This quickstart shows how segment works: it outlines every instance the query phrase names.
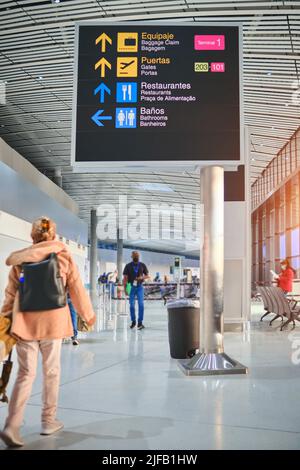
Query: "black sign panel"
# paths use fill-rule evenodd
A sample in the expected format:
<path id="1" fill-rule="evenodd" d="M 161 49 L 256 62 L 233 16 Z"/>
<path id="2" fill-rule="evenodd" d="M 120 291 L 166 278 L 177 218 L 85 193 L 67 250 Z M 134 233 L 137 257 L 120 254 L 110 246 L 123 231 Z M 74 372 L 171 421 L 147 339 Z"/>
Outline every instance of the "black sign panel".
<path id="1" fill-rule="evenodd" d="M 78 26 L 78 39 L 76 73 L 76 98 L 73 128 L 73 163 L 109 162 L 210 161 L 240 161 L 240 75 L 239 26 L 231 26 L 124 24 L 83 25 Z"/>

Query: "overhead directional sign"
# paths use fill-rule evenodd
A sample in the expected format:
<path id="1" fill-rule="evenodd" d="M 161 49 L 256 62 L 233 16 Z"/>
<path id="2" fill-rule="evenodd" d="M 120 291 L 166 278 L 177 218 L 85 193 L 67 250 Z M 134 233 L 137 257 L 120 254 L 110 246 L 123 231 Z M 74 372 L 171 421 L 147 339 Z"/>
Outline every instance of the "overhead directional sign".
<path id="1" fill-rule="evenodd" d="M 106 43 L 112 44 L 112 40 L 109 36 L 104 33 L 101 34 L 101 35 L 97 37 L 95 43 L 96 45 L 100 43 L 101 43 L 101 52 L 104 53 L 106 52 Z"/>
<path id="2" fill-rule="evenodd" d="M 241 148 L 242 101 L 241 96 L 241 29 L 239 25 L 180 24 L 126 23 L 83 23 L 77 24 L 76 33 L 75 81 L 73 129 L 72 162 L 75 167 L 100 167 L 107 162 L 118 166 L 120 162 L 158 166 L 170 162 L 174 171 L 179 163 L 221 162 L 230 165 L 242 163 Z"/>
<path id="3" fill-rule="evenodd" d="M 97 95 L 99 92 L 100 99 L 100 103 L 104 103 L 105 97 L 105 93 L 111 94 L 111 90 L 103 83 L 99 83 L 101 84 L 94 90 L 94 95 Z"/>
<path id="4" fill-rule="evenodd" d="M 110 70 L 111 68 L 111 63 L 107 61 L 103 56 L 95 65 L 95 70 L 97 70 L 100 66 L 101 73 L 101 77 L 105 77 L 106 68 L 107 66 Z"/>
<path id="5" fill-rule="evenodd" d="M 101 114 L 105 111 L 103 110 L 99 110 L 92 116 L 91 117 L 92 121 L 98 126 L 101 127 L 105 126 L 104 125 L 102 121 L 107 120 L 105 121 L 112 120 L 112 116 L 104 116 Z"/>

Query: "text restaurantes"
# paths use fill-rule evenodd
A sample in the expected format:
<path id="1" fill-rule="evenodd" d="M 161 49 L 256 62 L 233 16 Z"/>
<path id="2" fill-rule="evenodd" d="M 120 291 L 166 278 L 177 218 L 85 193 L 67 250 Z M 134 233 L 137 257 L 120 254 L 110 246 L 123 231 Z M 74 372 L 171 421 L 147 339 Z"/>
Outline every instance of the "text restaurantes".
<path id="1" fill-rule="evenodd" d="M 141 85 L 141 89 L 164 90 L 163 89 L 175 90 L 178 89 L 184 90 L 183 89 L 191 90 L 191 84 L 189 83 L 181 83 L 183 82 L 175 83 L 157 83 L 159 82 L 152 83 L 142 82 Z"/>

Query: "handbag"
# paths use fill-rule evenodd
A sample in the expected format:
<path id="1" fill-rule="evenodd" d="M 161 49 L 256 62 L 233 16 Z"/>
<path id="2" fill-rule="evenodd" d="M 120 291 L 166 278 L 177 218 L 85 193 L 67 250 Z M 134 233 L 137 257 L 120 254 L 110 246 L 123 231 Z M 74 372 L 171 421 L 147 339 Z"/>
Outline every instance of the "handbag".
<path id="1" fill-rule="evenodd" d="M 12 316 L 6 316 L 0 315 L 0 362 L 2 362 L 5 358 L 5 357 L 9 355 L 13 348 L 13 347 L 16 343 L 16 339 L 12 336 L 11 337 L 10 332 L 12 321 Z"/>
<path id="2" fill-rule="evenodd" d="M 19 291 L 20 297 L 20 312 L 51 310 L 65 307 L 67 302 L 66 290 L 60 273 L 59 264 L 56 253 L 51 253 L 48 259 L 35 263 L 22 263 L 21 270 Z"/>
<path id="3" fill-rule="evenodd" d="M 12 369 L 13 363 L 11 360 L 12 352 L 12 350 L 9 354 L 8 359 L 3 363 L 3 367 L 1 376 L 0 381 L 0 402 L 8 403 L 8 398 L 6 393 L 6 389 L 9 381 Z"/>
<path id="4" fill-rule="evenodd" d="M 93 326 L 89 326 L 79 315 L 77 318 L 77 327 L 78 331 L 83 332 L 89 332 L 93 331 Z"/>
<path id="5" fill-rule="evenodd" d="M 8 398 L 6 393 L 6 389 L 8 384 L 12 369 L 13 363 L 11 360 L 13 346 L 16 344 L 16 339 L 10 335 L 10 331 L 12 322 L 12 316 L 5 316 L 1 315 L 0 318 L 0 362 L 4 362 L 3 363 L 2 373 L 0 379 L 0 402 L 8 403 Z M 8 354 L 8 358 L 4 361 L 4 359 Z"/>
<path id="6" fill-rule="evenodd" d="M 132 286 L 131 283 L 128 282 L 126 285 L 126 289 L 125 289 L 128 296 L 130 295 L 131 290 Z"/>

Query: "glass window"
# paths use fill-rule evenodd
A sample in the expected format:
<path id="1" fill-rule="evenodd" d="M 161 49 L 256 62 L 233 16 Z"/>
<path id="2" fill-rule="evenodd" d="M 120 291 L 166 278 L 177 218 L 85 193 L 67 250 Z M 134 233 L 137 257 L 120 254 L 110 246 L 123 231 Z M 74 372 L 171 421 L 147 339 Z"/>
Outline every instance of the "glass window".
<path id="1" fill-rule="evenodd" d="M 289 258 L 292 266 L 297 273 L 297 277 L 300 278 L 300 130 L 290 141 L 264 171 L 252 187 L 252 202 L 255 207 L 260 205 L 259 209 L 253 215 L 253 250 L 252 254 L 253 266 L 253 281 L 262 281 L 268 278 L 268 272 L 270 268 L 279 269 L 279 259 Z M 275 193 L 262 204 L 262 200 L 279 185 Z M 282 186 L 283 180 L 290 176 L 293 171 L 297 173 Z"/>
<path id="2" fill-rule="evenodd" d="M 287 144 L 286 149 L 286 176 L 290 175 L 291 173 L 291 167 L 292 169 L 291 162 L 291 141 Z"/>
<path id="3" fill-rule="evenodd" d="M 280 180 L 279 171 L 280 171 L 279 166 L 279 156 L 278 156 L 275 161 L 276 161 L 276 185 L 278 185 Z"/>
<path id="4" fill-rule="evenodd" d="M 279 231 L 282 232 L 285 230 L 285 208 L 282 204 L 279 208 Z"/>
<path id="5" fill-rule="evenodd" d="M 264 184 L 263 186 L 264 190 L 263 197 L 265 198 L 267 194 L 267 170 L 265 170 L 264 175 Z"/>
<path id="6" fill-rule="evenodd" d="M 273 190 L 274 189 L 276 184 L 275 179 L 275 169 L 274 162 L 272 162 L 270 166 L 271 172 L 271 190 Z"/>
<path id="7" fill-rule="evenodd" d="M 296 140 L 294 136 L 291 141 L 291 169 L 292 173 L 296 168 L 297 166 L 296 155 Z"/>
<path id="8" fill-rule="evenodd" d="M 282 160 L 283 176 L 283 180 L 286 177 L 287 173 L 286 174 L 287 165 L 287 161 L 288 157 L 287 156 L 286 147 L 285 147 L 282 153 Z"/>
<path id="9" fill-rule="evenodd" d="M 283 178 L 283 174 L 282 161 L 283 161 L 282 156 L 282 152 L 280 152 L 278 156 L 279 170 L 279 182 L 283 180 L 284 176 Z"/>
<path id="10" fill-rule="evenodd" d="M 267 243 L 263 242 L 262 247 L 262 257 L 265 262 L 266 259 L 266 244 Z"/>
<path id="11" fill-rule="evenodd" d="M 268 167 L 266 171 L 266 181 L 267 179 L 266 184 L 267 182 L 266 187 L 266 191 L 267 195 L 269 193 L 271 189 L 270 182 L 270 167 Z"/>
<path id="12" fill-rule="evenodd" d="M 300 268 L 300 257 L 298 256 L 299 257 L 295 257 L 291 258 L 290 263 L 291 261 L 291 266 L 296 270 L 298 271 Z"/>
<path id="13" fill-rule="evenodd" d="M 296 256 L 300 254 L 299 251 L 299 227 L 296 228 L 291 231 L 291 252 L 292 256 Z"/>
<path id="14" fill-rule="evenodd" d="M 300 132 L 298 131 L 296 135 L 295 141 L 296 153 L 297 167 L 299 167 L 300 165 Z"/>
<path id="15" fill-rule="evenodd" d="M 291 201 L 292 199 L 291 205 L 292 203 L 291 218 L 292 218 L 291 223 L 292 227 L 298 226 L 300 224 L 299 205 L 299 176 L 297 173 L 292 179 L 291 184 L 292 182 L 291 191 Z"/>
<path id="16" fill-rule="evenodd" d="M 286 239 L 285 234 L 281 234 L 280 237 L 280 259 L 285 259 L 286 257 Z"/>

